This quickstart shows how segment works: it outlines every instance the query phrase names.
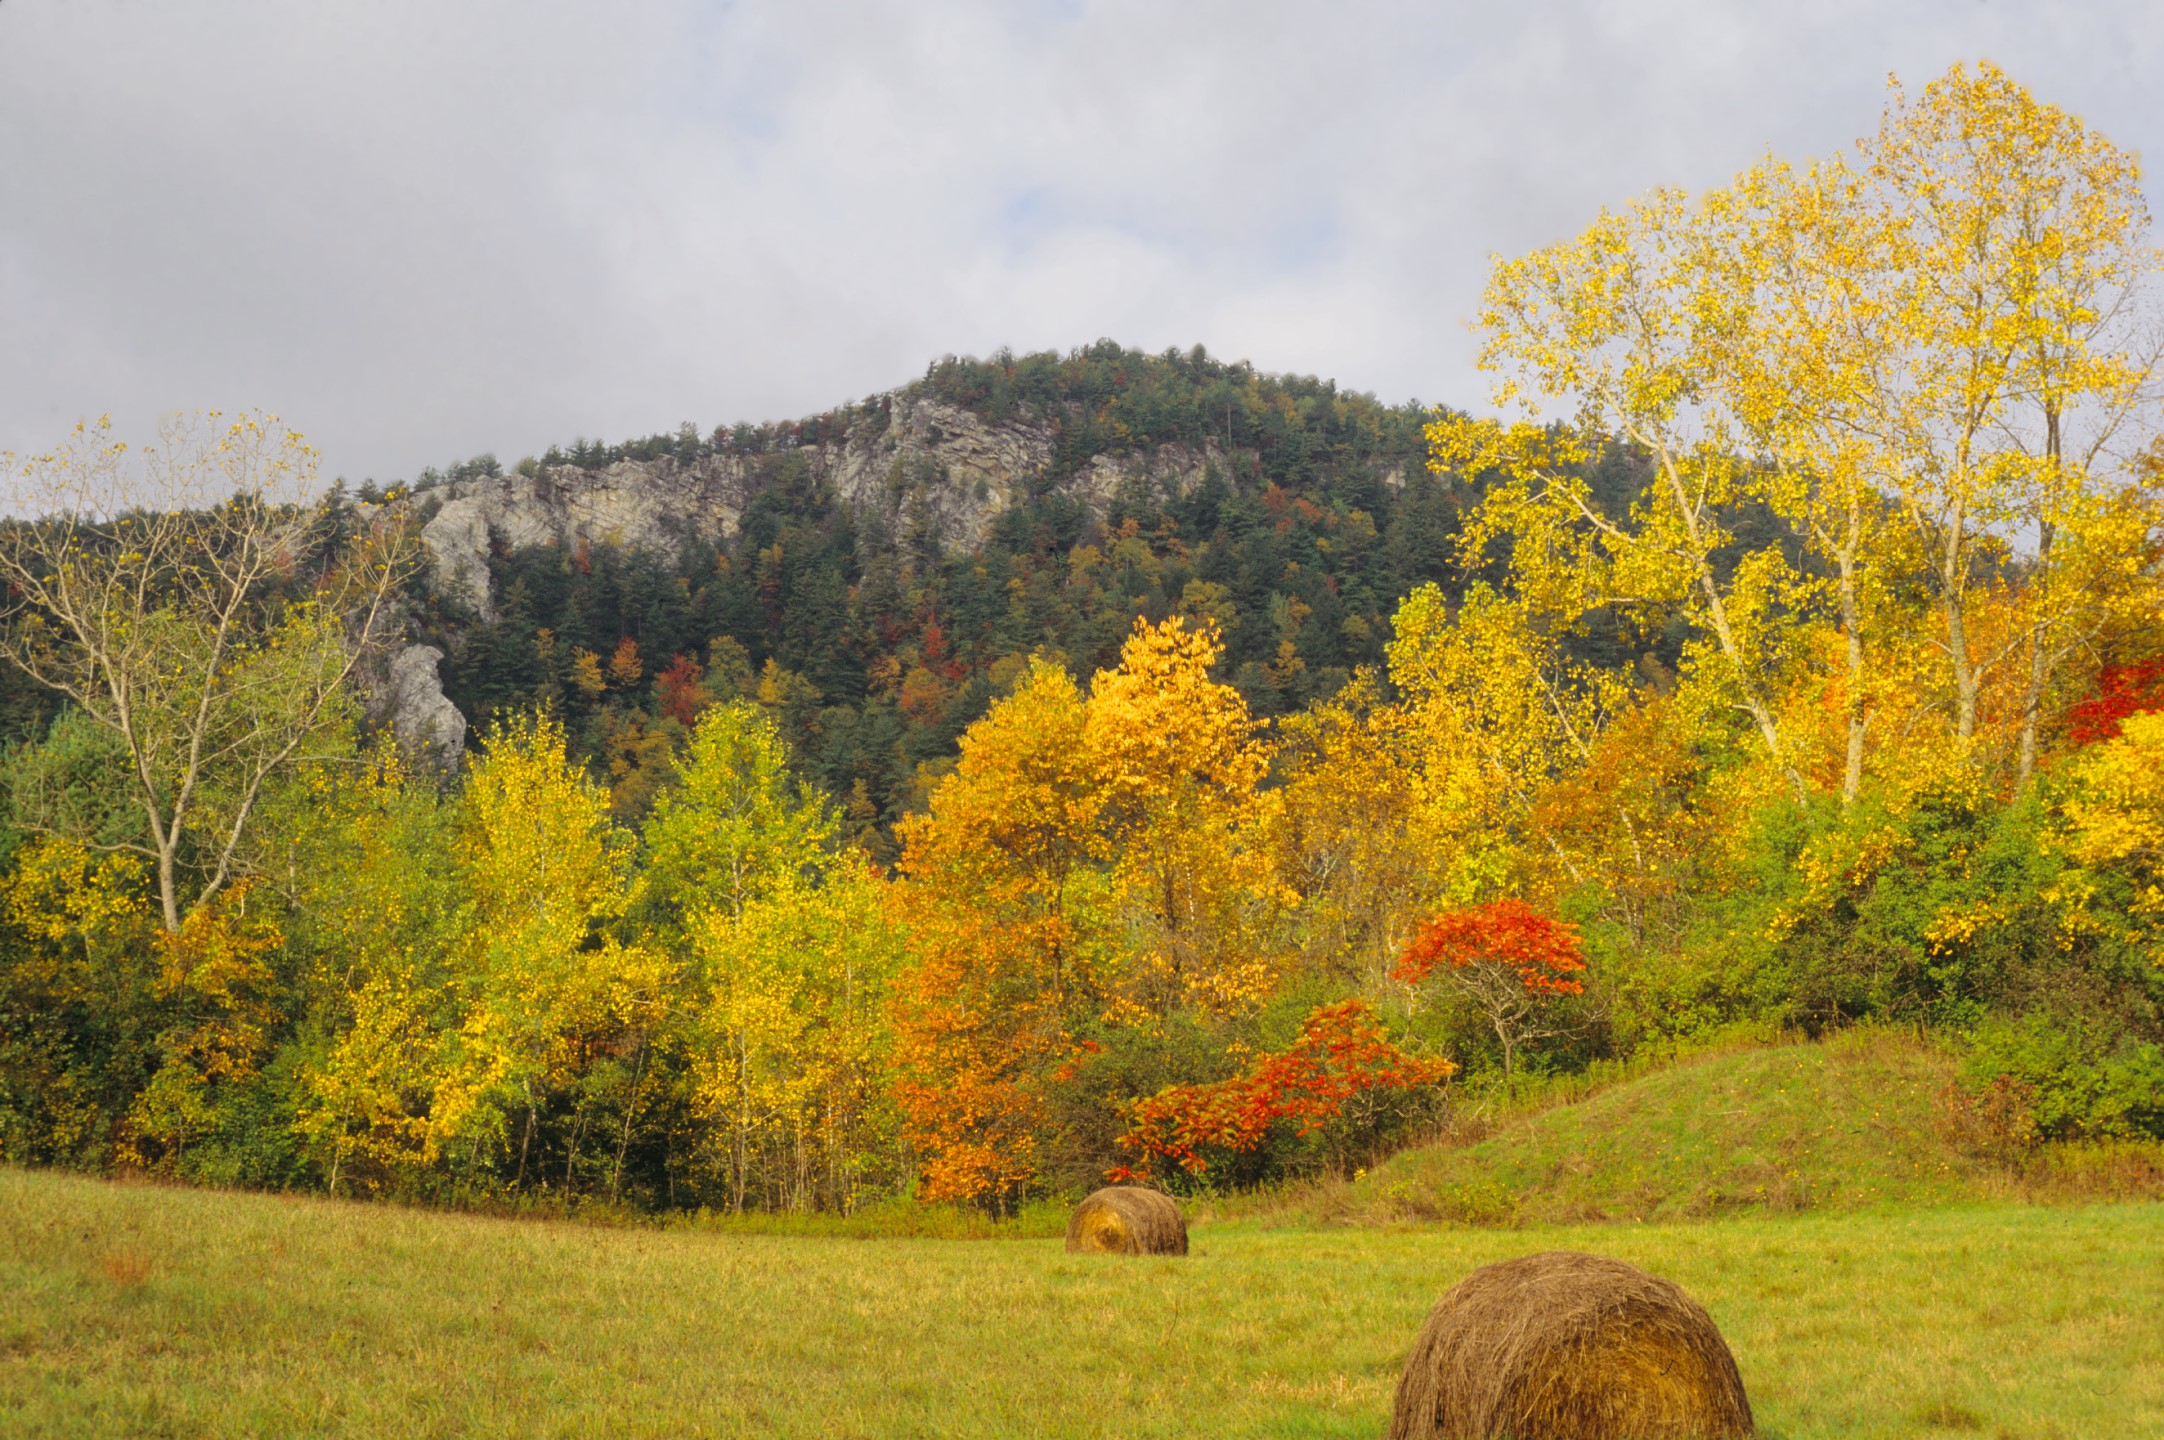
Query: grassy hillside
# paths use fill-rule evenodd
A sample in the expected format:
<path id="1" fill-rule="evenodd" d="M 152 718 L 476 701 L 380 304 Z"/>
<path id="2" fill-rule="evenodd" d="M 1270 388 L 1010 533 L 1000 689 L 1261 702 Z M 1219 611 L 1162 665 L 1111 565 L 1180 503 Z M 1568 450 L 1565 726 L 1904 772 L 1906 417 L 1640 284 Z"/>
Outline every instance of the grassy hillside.
<path id="1" fill-rule="evenodd" d="M 501 1221 L 320 1201 L 125 1186 L 0 1169 L 0 1434 L 37 1437 L 139 1435 L 903 1436 L 1370 1436 L 1378 1433 L 1408 1340 L 1433 1299 L 1475 1265 L 1546 1247 L 1595 1248 L 1673 1276 L 1706 1302 L 1734 1347 L 1767 1440 L 1972 1434 L 2103 1439 L 2164 1434 L 2164 1292 L 2141 1282 L 2164 1266 L 2164 1206 L 1962 1208 L 1914 1213 L 1728 1218 L 1705 1224 L 1519 1232 L 1198 1226 L 1186 1261 L 1066 1257 L 1055 1242 L 814 1239 Z"/>
<path id="2" fill-rule="evenodd" d="M 1948 1054 L 1895 1031 L 1858 1031 L 1822 1044 L 1748 1050 L 1688 1063 L 1607 1088 L 1579 1101 L 1518 1118 L 1474 1143 L 1445 1143 L 1405 1150 L 1354 1184 L 1325 1187 L 1296 1204 L 1327 1219 L 1449 1221 L 1485 1225 L 1700 1219 L 1741 1210 L 1791 1211 L 1966 1204 L 2027 1195 L 2164 1196 L 2164 1150 L 2151 1146 L 2050 1153 L 2016 1172 L 1980 1157 L 1963 1139 L 1944 1099 L 1956 1068 Z"/>

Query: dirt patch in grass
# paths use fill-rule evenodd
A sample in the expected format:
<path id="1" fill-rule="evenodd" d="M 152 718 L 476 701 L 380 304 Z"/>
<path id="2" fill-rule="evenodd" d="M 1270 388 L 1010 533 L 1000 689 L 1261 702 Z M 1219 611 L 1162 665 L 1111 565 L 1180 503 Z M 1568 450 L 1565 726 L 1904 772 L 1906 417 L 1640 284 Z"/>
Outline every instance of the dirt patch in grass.
<path id="1" fill-rule="evenodd" d="M 124 1247 L 106 1251 L 99 1259 L 98 1270 L 104 1279 L 118 1289 L 129 1290 L 141 1287 L 149 1279 L 152 1269 L 150 1259 L 139 1251 Z"/>

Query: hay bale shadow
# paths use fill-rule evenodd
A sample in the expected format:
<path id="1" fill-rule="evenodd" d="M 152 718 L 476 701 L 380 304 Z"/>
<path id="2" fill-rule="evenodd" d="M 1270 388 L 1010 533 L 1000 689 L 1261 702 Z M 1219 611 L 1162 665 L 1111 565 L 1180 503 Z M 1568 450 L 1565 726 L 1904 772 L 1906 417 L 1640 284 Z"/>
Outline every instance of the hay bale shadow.
<path id="1" fill-rule="evenodd" d="M 1163 1192 L 1135 1186 L 1114 1186 L 1098 1190 L 1083 1200 L 1072 1213 L 1066 1231 L 1065 1248 L 1068 1253 L 1105 1253 L 1159 1255 L 1187 1255 L 1188 1247 L 1186 1224 L 1177 1202 Z"/>
<path id="2" fill-rule="evenodd" d="M 1443 1297 L 1422 1327 L 1398 1384 L 1388 1440 L 1743 1440 L 1755 1433 L 1750 1408 L 1732 1355 L 1707 1312 L 1677 1286 L 1616 1260 L 1560 1250 L 1533 1255 L 1478 1269 Z"/>

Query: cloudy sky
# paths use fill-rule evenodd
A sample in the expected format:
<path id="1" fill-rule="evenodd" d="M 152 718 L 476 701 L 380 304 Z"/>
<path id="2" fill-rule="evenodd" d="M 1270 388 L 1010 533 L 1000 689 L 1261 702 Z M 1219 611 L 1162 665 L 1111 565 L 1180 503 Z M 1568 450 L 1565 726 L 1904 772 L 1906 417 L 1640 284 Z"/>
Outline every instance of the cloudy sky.
<path id="1" fill-rule="evenodd" d="M 1485 394 L 1465 324 L 1492 252 L 1516 253 L 1575 231 L 1595 210 L 1660 183 L 1706 187 L 1770 150 L 1796 159 L 1837 150 L 1876 123 L 1889 71 L 1915 83 L 1982 55 L 2127 146 L 2164 156 L 2164 8 L 2141 0 L 2055 5 L 2001 0 L 1574 3 L 1196 3 L 1138 0 L 699 3 L 677 0 L 0 0 L 0 450 L 42 448 L 81 416 L 108 412 L 135 434 L 176 408 L 263 407 L 312 435 L 333 472 L 386 479 L 487 449 L 509 460 L 559 441 L 800 415 L 909 380 L 940 353 L 1075 346 L 1103 335 L 1152 349 L 1190 344 L 1400 399 L 1475 403 Z"/>

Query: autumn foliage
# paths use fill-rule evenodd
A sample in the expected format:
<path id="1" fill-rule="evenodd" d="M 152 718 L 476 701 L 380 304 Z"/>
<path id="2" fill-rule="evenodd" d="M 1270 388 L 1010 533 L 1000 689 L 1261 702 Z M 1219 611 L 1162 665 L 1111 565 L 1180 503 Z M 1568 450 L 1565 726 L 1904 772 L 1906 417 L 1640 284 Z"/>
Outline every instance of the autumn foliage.
<path id="1" fill-rule="evenodd" d="M 656 678 L 656 697 L 662 712 L 687 729 L 695 725 L 698 714 L 713 699 L 702 687 L 703 670 L 701 666 L 689 656 L 679 654 Z"/>
<path id="2" fill-rule="evenodd" d="M 907 1133 L 920 1155 L 920 1194 L 926 1199 L 979 1201 L 1000 1209 L 1019 1197 L 1035 1174 L 1040 1135 L 1046 1123 L 1043 1082 L 1054 1063 L 1069 1056 L 1074 1049 L 1046 996 L 1017 984 L 1017 967 L 1029 963 L 1008 938 L 968 923 L 919 918 L 915 933 L 924 961 L 901 978 L 891 1013 L 899 1046 L 891 1084 Z"/>
<path id="3" fill-rule="evenodd" d="M 2068 742 L 2075 746 L 2086 746 L 2117 737 L 2125 721 L 2133 715 L 2164 709 L 2164 657 L 2131 664 L 2110 666 L 2098 672 L 2094 692 L 2068 709 L 2066 725 Z"/>
<path id="4" fill-rule="evenodd" d="M 1456 969 L 1488 965 L 1514 972 L 1518 983 L 1530 994 L 1579 994 L 1584 985 L 1574 976 L 1586 968 L 1577 927 L 1545 916 L 1519 899 L 1506 899 L 1482 905 L 1465 907 L 1440 914 L 1424 924 L 1391 973 L 1399 982 L 1416 986 L 1442 965 Z"/>
<path id="5" fill-rule="evenodd" d="M 1296 1041 L 1284 1051 L 1263 1056 L 1246 1074 L 1220 1082 L 1172 1087 L 1132 1105 L 1128 1129 L 1117 1142 L 1133 1159 L 1107 1172 L 1111 1181 L 1152 1180 L 1169 1164 L 1192 1176 L 1207 1172 L 1210 1152 L 1237 1154 L 1257 1149 L 1280 1122 L 1289 1122 L 1295 1136 L 1307 1136 L 1340 1117 L 1350 1101 L 1378 1092 L 1432 1085 L 1448 1077 L 1457 1068 L 1448 1060 L 1410 1055 L 1391 1042 L 1371 1005 L 1362 1000 L 1350 1000 L 1318 1008 L 1307 1018 Z"/>
<path id="6" fill-rule="evenodd" d="M 390 603 L 418 513 L 331 496 L 304 518 L 270 493 L 211 512 L 240 460 L 311 476 L 299 437 L 247 420 L 202 454 L 170 511 L 93 503 L 126 468 L 103 426 L 12 468 L 18 521 L 5 528 L 0 747 L 0 1162 L 153 1168 L 185 1180 L 464 1202 L 839 1212 L 904 1195 L 1002 1213 L 1114 1177 L 1232 1186 L 1345 1167 L 1411 1138 L 1443 1079 L 1473 1094 L 1732 1033 L 1899 1019 L 1968 1047 L 2002 1027 L 2000 1081 L 2082 1097 L 2094 1136 L 2164 1133 L 2164 464 L 2150 355 L 2161 273 L 2133 156 L 1987 64 L 1894 95 L 1876 134 L 1808 166 L 1767 160 L 1701 197 L 1659 190 L 1493 272 L 1480 322 L 1504 420 L 1405 410 L 1206 359 L 1104 348 L 1047 358 L 941 362 L 914 393 L 1057 435 L 1051 489 L 1140 444 L 1210 442 L 1202 474 L 1077 505 L 1073 490 L 987 489 L 974 552 L 939 551 L 943 485 L 900 451 L 883 497 L 849 499 L 801 452 L 731 440 L 748 492 L 734 542 L 656 557 L 589 542 L 490 555 L 493 619 Z M 440 640 L 444 694 L 472 721 L 460 762 L 414 748 L 348 685 L 393 645 Z M 854 507 L 893 503 L 901 532 Z"/>
<path id="7" fill-rule="evenodd" d="M 1099 673 L 1086 694 L 1062 668 L 1040 662 L 963 738 L 955 771 L 935 792 L 930 809 L 901 826 L 903 893 L 917 962 L 895 992 L 896 1100 L 920 1160 L 923 1195 L 1002 1204 L 1037 1177 L 1039 1152 L 1057 1138 L 1050 1096 L 1076 1075 L 1075 1059 L 1092 1052 L 1091 1030 L 1150 1026 L 1168 1015 L 1243 1016 L 1275 990 L 1275 955 L 1252 941 L 1280 898 L 1259 823 L 1270 813 L 1257 792 L 1268 760 L 1239 692 L 1209 676 L 1221 648 L 1214 626 L 1173 617 L 1159 625 L 1137 623 L 1114 670 Z"/>
<path id="8" fill-rule="evenodd" d="M 1552 919 L 1514 898 L 1444 912 L 1424 924 L 1392 972 L 1394 980 L 1415 987 L 1438 971 L 1485 1016 L 1501 1047 L 1506 1078 L 1515 1074 L 1518 1055 L 1529 1041 L 1558 1035 L 1569 1023 L 1554 1016 L 1547 1003 L 1557 997 L 1582 994 L 1584 987 L 1576 975 L 1586 969 L 1578 927 Z"/>

